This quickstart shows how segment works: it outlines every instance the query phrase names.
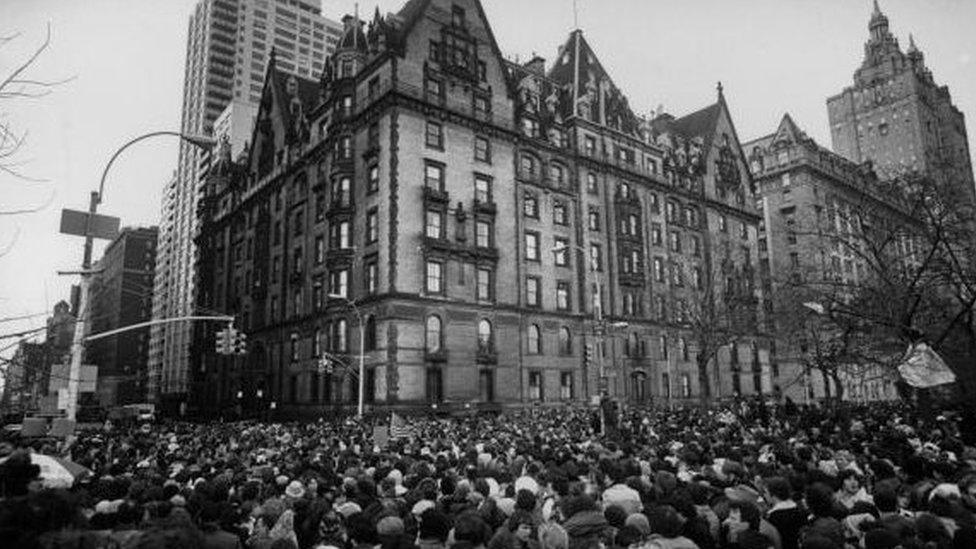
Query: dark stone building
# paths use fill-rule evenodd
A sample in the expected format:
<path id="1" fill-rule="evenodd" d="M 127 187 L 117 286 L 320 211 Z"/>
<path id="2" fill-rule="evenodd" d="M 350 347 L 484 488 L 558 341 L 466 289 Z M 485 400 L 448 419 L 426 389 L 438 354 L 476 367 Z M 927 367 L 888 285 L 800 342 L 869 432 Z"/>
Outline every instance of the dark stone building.
<path id="1" fill-rule="evenodd" d="M 274 408 L 290 415 L 353 408 L 358 394 L 358 360 L 363 356 L 366 405 L 465 408 L 587 401 L 605 385 L 610 396 L 635 402 L 768 391 L 771 387 L 768 346 L 755 337 L 719 352 L 706 373 L 696 368 L 691 316 L 704 295 L 720 297 L 736 290 L 753 300 L 745 316 L 755 326 L 759 316 L 754 277 L 758 221 L 749 173 L 720 87 L 716 103 L 685 117 L 637 117 L 579 30 L 572 33 L 549 68 L 541 57 L 519 64 L 504 59 L 478 0 L 410 0 L 396 15 L 376 16 L 367 26 L 347 16 L 344 34 L 319 83 L 288 75 L 271 63 L 247 159 L 236 163 L 225 157 L 209 176 L 199 209 L 198 307 L 234 315 L 250 341 L 245 357 L 214 354 L 215 325 L 199 325 L 195 340 L 191 406 L 203 410 L 238 410 L 246 414 Z M 717 293 L 703 291 L 708 283 L 722 287 Z"/>
<path id="2" fill-rule="evenodd" d="M 872 159 L 881 179 L 889 179 L 913 171 L 934 176 L 939 181 L 953 185 L 960 199 L 976 204 L 976 194 L 964 115 L 953 103 L 947 86 L 936 84 L 931 72 L 925 64 L 924 56 L 911 37 L 907 51 L 902 51 L 897 40 L 889 30 L 889 22 L 876 3 L 869 24 L 870 37 L 864 48 L 864 59 L 860 68 L 855 71 L 853 85 L 827 100 L 833 150 L 857 163 Z"/>
<path id="3" fill-rule="evenodd" d="M 91 314 L 90 333 L 95 334 L 148 321 L 151 317 L 154 268 L 158 227 L 125 228 L 113 242 L 108 245 L 96 266 L 100 271 L 92 279 L 90 292 Z M 97 398 L 100 404 L 105 407 L 143 402 L 147 399 L 146 391 L 149 327 L 125 332 L 92 342 L 86 346 L 86 364 L 96 365 L 98 369 Z"/>

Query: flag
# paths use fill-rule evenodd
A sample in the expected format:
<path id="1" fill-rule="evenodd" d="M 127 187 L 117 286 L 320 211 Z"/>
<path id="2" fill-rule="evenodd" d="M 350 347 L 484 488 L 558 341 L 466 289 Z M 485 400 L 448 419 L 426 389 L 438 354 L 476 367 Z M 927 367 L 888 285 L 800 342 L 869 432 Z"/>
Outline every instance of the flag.
<path id="1" fill-rule="evenodd" d="M 391 418 L 389 432 L 389 436 L 394 439 L 414 435 L 415 433 L 414 429 L 407 424 L 406 420 L 394 412 L 391 412 Z"/>
<path id="2" fill-rule="evenodd" d="M 953 382 L 957 379 L 954 373 L 937 353 L 925 343 L 919 343 L 910 347 L 902 363 L 898 367 L 899 372 L 905 381 L 911 386 L 921 388 L 928 388 Z"/>

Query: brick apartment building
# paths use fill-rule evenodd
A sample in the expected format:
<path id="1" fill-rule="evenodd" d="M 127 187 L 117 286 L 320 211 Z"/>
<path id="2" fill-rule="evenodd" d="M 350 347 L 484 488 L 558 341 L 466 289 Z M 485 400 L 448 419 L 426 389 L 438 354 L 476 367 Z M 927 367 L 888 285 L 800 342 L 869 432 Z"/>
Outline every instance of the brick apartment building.
<path id="1" fill-rule="evenodd" d="M 770 392 L 776 384 L 767 342 L 753 336 L 720 351 L 705 373 L 698 371 L 690 319 L 703 295 L 723 297 L 735 291 L 753 300 L 745 318 L 753 327 L 762 322 L 756 278 L 758 221 L 749 171 L 720 86 L 716 103 L 678 119 L 664 113 L 649 119 L 636 116 L 579 30 L 572 32 L 548 70 L 544 58 L 516 64 L 504 58 L 477 0 L 410 0 L 398 13 L 363 24 L 347 16 L 344 34 L 319 83 L 287 74 L 270 65 L 252 139 L 243 159 L 224 158 L 211 172 L 201 198 L 197 238 L 198 307 L 235 315 L 250 344 L 244 357 L 214 354 L 215 325 L 198 327 L 192 354 L 191 409 L 251 412 L 272 408 L 287 414 L 314 414 L 355 406 L 359 349 L 364 349 L 366 405 L 461 408 L 585 401 L 600 393 L 600 360 L 606 370 L 606 391 L 615 398 L 641 403 Z"/>

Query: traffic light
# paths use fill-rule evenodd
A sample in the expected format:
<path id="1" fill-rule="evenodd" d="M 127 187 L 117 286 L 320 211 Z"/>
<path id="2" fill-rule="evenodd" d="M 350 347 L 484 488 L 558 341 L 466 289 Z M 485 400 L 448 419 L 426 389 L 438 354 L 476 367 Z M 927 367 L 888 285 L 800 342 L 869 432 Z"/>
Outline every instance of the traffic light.
<path id="1" fill-rule="evenodd" d="M 587 343 L 584 348 L 584 362 L 587 367 L 593 362 L 594 345 L 591 343 Z"/>
<path id="2" fill-rule="evenodd" d="M 218 331 L 216 335 L 216 352 L 219 354 L 230 354 L 231 336 L 231 328 L 226 328 L 226 329 Z"/>
<path id="3" fill-rule="evenodd" d="M 246 333 L 232 329 L 233 338 L 232 347 L 232 352 L 235 354 L 240 354 L 242 355 L 247 353 L 247 337 Z"/>

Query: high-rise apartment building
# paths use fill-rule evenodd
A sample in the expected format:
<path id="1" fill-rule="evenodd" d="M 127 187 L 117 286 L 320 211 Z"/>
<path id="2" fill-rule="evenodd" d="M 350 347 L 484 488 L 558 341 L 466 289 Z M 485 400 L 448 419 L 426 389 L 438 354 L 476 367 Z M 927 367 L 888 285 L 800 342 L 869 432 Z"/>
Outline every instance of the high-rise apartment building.
<path id="1" fill-rule="evenodd" d="M 889 21 L 876 2 L 869 24 L 870 36 L 864 47 L 864 58 L 861 66 L 855 71 L 853 85 L 845 88 L 840 94 L 827 99 L 833 150 L 857 163 L 871 159 L 881 179 L 889 179 L 913 171 L 929 175 L 958 191 L 958 198 L 976 204 L 976 197 L 964 115 L 952 102 L 948 87 L 936 84 L 922 53 L 911 37 L 907 51 L 902 51 L 897 40 L 889 30 Z"/>
<path id="2" fill-rule="evenodd" d="M 877 265 L 870 263 L 871 255 L 858 252 L 858 246 L 881 240 L 868 229 L 892 231 L 912 223 L 906 206 L 888 184 L 880 180 L 868 161 L 858 164 L 819 145 L 796 125 L 790 115 L 786 113 L 774 133 L 743 144 L 758 193 L 758 206 L 764 217 L 760 227 L 759 252 L 759 276 L 771 332 L 777 335 L 777 369 L 782 382 L 780 392 L 798 402 L 838 394 L 838 383 L 846 398 L 875 400 L 896 398 L 891 371 L 867 375 L 852 368 L 838 368 L 838 377 L 833 379 L 810 365 L 823 353 L 827 334 L 820 332 L 819 316 L 802 304 L 822 300 L 825 294 L 838 295 L 877 276 Z M 916 253 L 914 240 L 905 235 L 889 248 L 893 255 L 890 268 L 895 268 L 899 260 L 912 261 Z"/>
<path id="3" fill-rule="evenodd" d="M 219 115 L 232 103 L 256 104 L 260 97 L 265 70 L 272 51 L 276 52 L 279 67 L 287 72 L 315 79 L 321 73 L 325 58 L 334 48 L 340 33 L 339 24 L 323 17 L 318 3 L 307 0 L 200 0 L 190 18 L 188 32 L 181 131 L 188 134 L 210 134 Z M 154 319 L 190 315 L 193 310 L 193 236 L 200 170 L 205 168 L 210 159 L 193 146 L 183 142 L 180 147 L 177 173 L 164 194 L 156 282 L 159 292 L 154 298 L 153 313 Z M 149 387 L 151 396 L 185 392 L 191 327 L 185 324 L 168 324 L 152 328 Z"/>
<path id="4" fill-rule="evenodd" d="M 572 32 L 549 67 L 541 57 L 522 64 L 504 59 L 478 0 L 409 0 L 397 14 L 375 16 L 366 28 L 352 16 L 319 81 L 290 75 L 270 66 L 250 151 L 244 161 L 216 164 L 205 184 L 199 210 L 198 307 L 228 312 L 249 338 L 246 356 L 216 355 L 213 325 L 199 325 L 192 371 L 192 403 L 211 412 L 275 410 L 296 416 L 355 406 L 361 382 L 366 406 L 478 407 L 579 402 L 604 393 L 636 403 L 768 392 L 773 384 L 766 345 L 755 336 L 704 351 L 696 330 L 705 310 L 726 312 L 734 298 L 740 307 L 711 326 L 717 332 L 732 323 L 755 326 L 759 314 L 754 277 L 758 221 L 749 174 L 721 88 L 714 103 L 684 117 L 638 118 L 580 30 Z M 696 361 L 700 351 L 708 362 L 703 370 Z"/>
<path id="5" fill-rule="evenodd" d="M 97 263 L 98 274 L 93 277 L 90 293 L 91 333 L 99 333 L 148 321 L 151 317 L 158 228 L 154 227 L 126 228 L 106 247 L 102 258 Z M 98 373 L 96 388 L 97 398 L 102 406 L 109 407 L 146 401 L 150 328 L 144 327 L 94 341 L 86 347 L 86 364 L 97 365 Z"/>

